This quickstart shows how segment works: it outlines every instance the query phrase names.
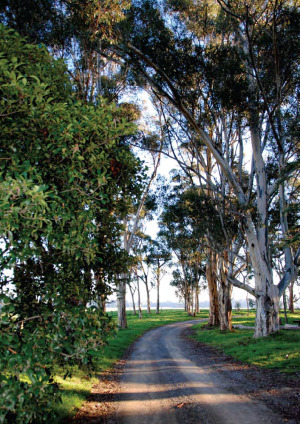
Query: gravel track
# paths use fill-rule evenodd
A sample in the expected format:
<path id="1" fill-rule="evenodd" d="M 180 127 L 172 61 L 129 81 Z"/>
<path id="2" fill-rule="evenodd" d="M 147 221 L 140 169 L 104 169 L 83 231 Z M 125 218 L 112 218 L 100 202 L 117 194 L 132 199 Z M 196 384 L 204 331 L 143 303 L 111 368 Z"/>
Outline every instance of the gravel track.
<path id="1" fill-rule="evenodd" d="M 114 371 L 103 374 L 99 383 L 94 388 L 89 400 L 73 420 L 77 424 L 85 423 L 118 424 L 252 424 L 268 423 L 273 424 L 293 424 L 300 423 L 299 394 L 299 381 L 272 370 L 263 370 L 238 363 L 217 350 L 197 342 L 192 341 L 187 337 L 191 332 L 190 327 L 201 320 L 171 324 L 149 331 L 134 344 L 127 356 L 126 360 L 121 361 Z"/>

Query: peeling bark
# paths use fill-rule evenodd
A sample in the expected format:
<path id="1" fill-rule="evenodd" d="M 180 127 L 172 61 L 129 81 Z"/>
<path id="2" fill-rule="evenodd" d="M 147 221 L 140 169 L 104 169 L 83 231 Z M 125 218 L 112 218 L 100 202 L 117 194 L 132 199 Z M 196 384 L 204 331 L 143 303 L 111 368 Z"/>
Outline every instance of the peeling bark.
<path id="1" fill-rule="evenodd" d="M 209 311 L 209 319 L 208 324 L 212 326 L 218 326 L 220 322 L 219 321 L 219 307 L 218 300 L 217 281 L 217 277 L 216 272 L 217 262 L 216 253 L 209 249 L 208 256 L 208 263 L 206 269 L 206 276 L 208 285 L 209 297 L 209 302 L 210 306 Z"/>
<path id="2" fill-rule="evenodd" d="M 157 273 L 157 299 L 156 310 L 156 314 L 159 314 L 160 302 L 160 268 L 158 268 Z"/>
<path id="3" fill-rule="evenodd" d="M 123 328 L 123 329 L 127 328 L 126 306 L 126 283 L 128 275 L 126 274 L 121 274 L 118 286 L 117 297 L 118 318 L 118 324 L 119 328 Z"/>
<path id="4" fill-rule="evenodd" d="M 279 292 L 277 286 L 271 285 L 267 291 L 263 294 L 258 295 L 256 301 L 256 313 L 255 330 L 254 337 L 265 337 L 279 330 L 280 321 L 279 318 Z"/>
<path id="5" fill-rule="evenodd" d="M 289 287 L 289 311 L 292 313 L 294 313 L 294 282 L 292 282 Z"/>
<path id="6" fill-rule="evenodd" d="M 220 331 L 232 331 L 232 306 L 231 302 L 232 286 L 228 279 L 228 256 L 227 252 L 223 252 L 225 257 L 219 257 L 219 278 L 218 293 L 219 307 L 219 311 Z"/>

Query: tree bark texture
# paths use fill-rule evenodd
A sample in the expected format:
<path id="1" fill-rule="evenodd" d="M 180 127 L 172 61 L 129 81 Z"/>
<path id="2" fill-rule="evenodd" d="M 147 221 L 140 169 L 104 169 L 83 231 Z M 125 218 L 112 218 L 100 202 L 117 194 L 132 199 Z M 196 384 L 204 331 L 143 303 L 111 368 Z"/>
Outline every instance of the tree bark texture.
<path id="1" fill-rule="evenodd" d="M 292 313 L 294 313 L 294 282 L 292 282 L 289 287 L 289 311 Z"/>
<path id="2" fill-rule="evenodd" d="M 195 313 L 198 314 L 200 313 L 199 300 L 200 289 L 199 286 L 199 282 L 197 282 L 196 290 L 195 295 Z"/>
<path id="3" fill-rule="evenodd" d="M 217 276 L 216 272 L 217 266 L 217 262 L 216 253 L 209 249 L 208 254 L 208 261 L 206 269 L 206 276 L 208 285 L 209 297 L 209 302 L 210 306 L 209 311 L 209 319 L 208 324 L 212 326 L 219 326 L 219 306 L 218 301 L 217 280 Z"/>
<path id="4" fill-rule="evenodd" d="M 150 314 L 151 312 L 150 297 L 150 291 L 148 282 L 146 279 L 145 284 L 146 289 L 147 303 L 147 313 Z"/>
<path id="5" fill-rule="evenodd" d="M 140 289 L 139 280 L 137 277 L 137 283 L 138 299 L 138 305 L 139 315 L 139 319 L 142 319 L 142 313 L 141 304 Z"/>
<path id="6" fill-rule="evenodd" d="M 121 274 L 118 286 L 117 297 L 118 320 L 118 327 L 123 329 L 127 328 L 126 306 L 126 288 L 127 274 Z"/>
<path id="7" fill-rule="evenodd" d="M 157 299 L 156 310 L 156 314 L 159 314 L 160 302 L 160 269 L 158 266 L 157 275 Z"/>
<path id="8" fill-rule="evenodd" d="M 219 274 L 218 294 L 219 306 L 219 311 L 220 331 L 232 331 L 232 306 L 231 302 L 232 286 L 228 279 L 228 254 L 225 250 L 224 257 L 220 256 L 218 260 Z"/>

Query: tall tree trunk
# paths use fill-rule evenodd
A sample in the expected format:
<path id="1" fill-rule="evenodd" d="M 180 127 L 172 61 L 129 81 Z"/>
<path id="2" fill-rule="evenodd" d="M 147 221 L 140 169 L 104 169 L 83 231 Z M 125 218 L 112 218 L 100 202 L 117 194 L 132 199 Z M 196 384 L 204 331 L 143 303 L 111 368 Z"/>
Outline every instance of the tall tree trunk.
<path id="1" fill-rule="evenodd" d="M 199 297 L 200 291 L 199 282 L 197 282 L 195 296 L 195 313 L 198 314 L 200 313 L 199 301 Z"/>
<path id="2" fill-rule="evenodd" d="M 126 274 L 121 274 L 120 277 L 117 292 L 117 299 L 118 319 L 118 327 L 123 329 L 127 328 L 126 306 L 126 288 L 127 284 L 126 283 L 128 275 Z"/>
<path id="3" fill-rule="evenodd" d="M 279 291 L 277 287 L 272 284 L 269 284 L 268 275 L 267 277 L 263 276 L 259 278 L 256 275 L 256 286 L 259 286 L 263 289 L 260 293 L 256 288 L 257 295 L 256 302 L 257 306 L 256 313 L 255 330 L 254 337 L 265 337 L 279 330 Z"/>
<path id="4" fill-rule="evenodd" d="M 256 311 L 255 330 L 254 337 L 265 337 L 279 330 L 279 300 L 280 296 L 278 287 L 273 284 L 272 270 L 266 254 L 267 252 L 267 246 L 261 246 L 261 241 L 259 237 L 257 237 L 253 224 L 252 219 L 247 219 L 246 232 L 251 260 L 253 266 L 255 279 Z"/>
<path id="5" fill-rule="evenodd" d="M 148 281 L 146 277 L 145 284 L 146 289 L 147 303 L 147 313 L 149 314 L 151 313 L 150 296 L 150 291 Z"/>
<path id="6" fill-rule="evenodd" d="M 193 316 L 195 316 L 195 312 L 194 305 L 195 307 L 194 299 L 194 295 L 195 291 L 193 286 L 192 285 L 191 292 L 191 311 Z"/>
<path id="7" fill-rule="evenodd" d="M 134 297 L 134 292 L 131 286 L 131 284 L 129 284 L 129 287 L 132 299 L 133 313 L 133 315 L 136 315 L 136 309 Z"/>
<path id="8" fill-rule="evenodd" d="M 208 324 L 211 326 L 219 326 L 219 307 L 218 300 L 217 281 L 216 268 L 217 266 L 216 253 L 209 249 L 208 254 L 208 262 L 206 268 L 206 276 L 208 285 L 209 297 L 209 319 Z"/>
<path id="9" fill-rule="evenodd" d="M 265 337 L 279 330 L 279 304 L 280 296 L 278 287 L 273 284 L 273 278 L 271 270 L 268 263 L 264 260 L 255 235 L 255 238 L 248 230 L 252 223 L 252 222 L 248 224 L 247 234 L 248 242 L 252 265 L 253 265 L 255 280 L 256 308 L 255 332 L 253 337 Z"/>
<path id="10" fill-rule="evenodd" d="M 99 306 L 105 314 L 106 312 L 106 308 L 107 294 L 105 293 L 106 285 L 103 278 L 103 273 L 101 269 L 99 269 L 95 276 L 96 289 Z"/>
<path id="11" fill-rule="evenodd" d="M 189 286 L 187 288 L 187 314 L 190 315 L 192 314 L 191 309 L 191 290 Z"/>
<path id="12" fill-rule="evenodd" d="M 160 269 L 158 266 L 157 275 L 157 299 L 156 310 L 156 314 L 159 314 L 160 302 Z"/>
<path id="13" fill-rule="evenodd" d="M 294 313 L 294 281 L 290 284 L 289 289 L 289 311 L 292 313 Z"/>
<path id="14" fill-rule="evenodd" d="M 105 312 L 106 314 L 106 304 L 107 296 L 105 294 L 101 294 L 100 297 L 100 306 L 104 314 Z"/>
<path id="15" fill-rule="evenodd" d="M 287 309 L 287 305 L 286 292 L 284 292 L 283 295 L 283 303 L 284 309 L 285 323 L 288 324 Z"/>
<path id="16" fill-rule="evenodd" d="M 140 291 L 139 278 L 137 278 L 137 283 L 138 299 L 138 305 L 139 315 L 139 319 L 142 319 L 142 315 L 141 302 Z"/>
<path id="17" fill-rule="evenodd" d="M 268 238 L 268 208 L 267 204 L 268 200 L 266 174 L 265 164 L 263 159 L 259 127 L 259 118 L 255 102 L 252 99 L 250 122 L 251 141 L 256 170 L 257 213 L 257 225 L 255 231 L 252 219 L 248 211 L 247 217 L 246 234 L 248 241 L 249 251 L 255 278 L 255 289 L 257 296 L 257 305 L 254 337 L 264 337 L 279 330 L 279 290 L 273 283 L 273 279 Z"/>
<path id="18" fill-rule="evenodd" d="M 219 306 L 219 310 L 220 330 L 225 331 L 232 330 L 232 309 L 231 300 L 232 288 L 232 284 L 229 283 L 228 278 L 228 253 L 224 251 L 224 257 L 219 257 L 219 288 L 218 292 Z"/>

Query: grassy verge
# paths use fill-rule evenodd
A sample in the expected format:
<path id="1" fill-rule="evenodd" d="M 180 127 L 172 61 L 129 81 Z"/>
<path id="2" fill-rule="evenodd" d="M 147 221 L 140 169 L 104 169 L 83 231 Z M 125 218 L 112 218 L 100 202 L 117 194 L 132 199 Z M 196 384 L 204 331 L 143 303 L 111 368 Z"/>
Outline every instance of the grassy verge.
<path id="1" fill-rule="evenodd" d="M 284 372 L 291 373 L 300 372 L 300 331 L 286 330 L 282 330 L 268 338 L 258 339 L 253 339 L 253 330 L 235 329 L 231 332 L 222 332 L 217 329 L 208 329 L 202 324 L 193 327 L 195 331 L 194 339 L 221 349 L 226 354 L 230 355 L 243 362 L 250 364 L 268 368 L 277 368 Z M 233 325 L 241 324 L 247 326 L 254 326 L 255 315 L 253 312 L 248 315 L 244 315 L 240 318 L 233 317 Z M 289 314 L 289 322 L 300 317 L 300 313 L 296 314 Z"/>
<path id="2" fill-rule="evenodd" d="M 208 318 L 208 311 L 203 311 L 195 318 L 188 316 L 186 312 L 182 310 L 166 310 L 157 315 L 153 310 L 151 314 L 143 313 L 143 319 L 139 319 L 130 312 L 127 313 L 128 329 L 118 331 L 117 336 L 110 341 L 108 345 L 104 347 L 102 356 L 94 375 L 90 377 L 85 373 L 77 368 L 73 369 L 73 374 L 72 378 L 63 379 L 63 373 L 58 370 L 56 378 L 56 381 L 61 384 L 62 398 L 62 404 L 57 405 L 56 411 L 60 417 L 55 423 L 63 423 L 79 409 L 84 401 L 88 396 L 93 385 L 97 382 L 96 373 L 112 368 L 117 361 L 123 357 L 129 346 L 143 334 L 147 331 L 156 327 L 174 322 L 205 318 Z M 111 315 L 117 320 L 117 314 L 112 311 Z"/>

